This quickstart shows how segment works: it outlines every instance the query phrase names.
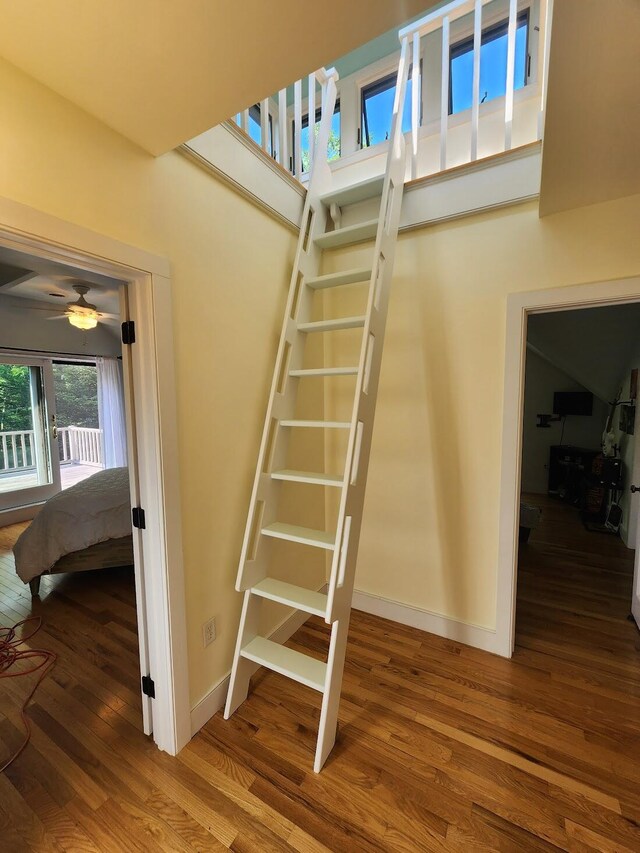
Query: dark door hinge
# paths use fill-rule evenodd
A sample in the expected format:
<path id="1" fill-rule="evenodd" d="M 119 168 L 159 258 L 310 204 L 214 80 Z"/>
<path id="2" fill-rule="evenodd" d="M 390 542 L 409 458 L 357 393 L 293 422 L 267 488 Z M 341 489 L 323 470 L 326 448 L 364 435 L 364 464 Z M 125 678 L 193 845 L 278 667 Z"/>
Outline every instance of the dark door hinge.
<path id="1" fill-rule="evenodd" d="M 141 507 L 132 507 L 132 523 L 134 528 L 141 529 L 146 529 L 146 525 L 145 512 Z"/>
<path id="2" fill-rule="evenodd" d="M 122 343 L 126 345 L 130 345 L 135 343 L 135 325 L 134 321 L 130 320 L 122 323 Z"/>
<path id="3" fill-rule="evenodd" d="M 143 694 L 151 698 L 155 698 L 155 685 L 150 675 L 145 675 L 147 676 L 142 676 L 142 690 Z"/>

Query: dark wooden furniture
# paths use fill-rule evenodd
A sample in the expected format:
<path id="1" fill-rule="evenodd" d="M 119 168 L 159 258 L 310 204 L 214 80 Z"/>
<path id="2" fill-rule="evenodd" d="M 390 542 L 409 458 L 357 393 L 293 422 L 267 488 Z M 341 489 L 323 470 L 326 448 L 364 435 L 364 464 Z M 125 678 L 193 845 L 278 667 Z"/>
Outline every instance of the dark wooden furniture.
<path id="1" fill-rule="evenodd" d="M 552 445 L 550 449 L 548 479 L 548 493 L 575 505 L 579 505 L 584 489 L 584 479 L 591 471 L 594 459 L 601 453 L 601 449 L 584 448 L 568 445 Z"/>
<path id="2" fill-rule="evenodd" d="M 79 551 L 63 556 L 49 571 L 42 574 L 53 574 L 95 570 L 99 569 L 134 565 L 132 535 L 122 538 L 105 541 Z M 32 596 L 39 595 L 41 575 L 28 582 Z"/>

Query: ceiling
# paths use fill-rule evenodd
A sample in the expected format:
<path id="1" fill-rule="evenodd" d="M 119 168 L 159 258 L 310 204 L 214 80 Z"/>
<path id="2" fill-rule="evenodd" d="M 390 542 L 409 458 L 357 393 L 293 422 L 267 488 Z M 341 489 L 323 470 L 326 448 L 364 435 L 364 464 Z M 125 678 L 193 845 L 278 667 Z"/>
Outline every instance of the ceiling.
<path id="1" fill-rule="evenodd" d="M 107 315 L 120 315 L 120 282 L 101 275 L 90 274 L 82 270 L 37 258 L 15 251 L 0 247 L 0 311 L 3 303 L 14 308 L 20 307 L 26 310 L 39 310 L 54 316 L 65 311 L 67 303 L 78 299 L 78 294 L 73 291 L 73 284 L 82 282 L 90 286 L 90 291 L 86 295 L 87 301 L 95 305 L 99 313 Z"/>
<path id="2" fill-rule="evenodd" d="M 156 156 L 194 137 L 250 105 L 416 15 L 436 5 L 435 0 L 325 0 L 320 4 L 306 0 L 244 0 L 238 3 L 216 0 L 75 0 L 43 3 L 39 0 L 0 0 L 0 56 Z"/>
<path id="3" fill-rule="evenodd" d="M 626 369 L 633 364 L 637 364 L 640 351 L 640 343 L 637 332 L 640 325 L 640 302 L 583 309 L 549 312 L 531 315 L 528 319 L 527 341 L 541 356 L 593 393 L 604 402 L 612 400 L 619 388 Z"/>
<path id="4" fill-rule="evenodd" d="M 562 0 L 554 4 L 554 10 L 540 200 L 540 212 L 542 216 L 573 208 L 640 193 L 640 0 Z"/>

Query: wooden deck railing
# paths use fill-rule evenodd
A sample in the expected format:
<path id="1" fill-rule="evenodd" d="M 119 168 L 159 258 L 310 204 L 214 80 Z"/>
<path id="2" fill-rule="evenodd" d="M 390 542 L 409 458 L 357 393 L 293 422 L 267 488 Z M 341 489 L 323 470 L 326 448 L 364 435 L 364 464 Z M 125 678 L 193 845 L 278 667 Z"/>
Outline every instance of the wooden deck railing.
<path id="1" fill-rule="evenodd" d="M 61 464 L 70 463 L 103 466 L 104 462 L 102 430 L 93 428 L 86 428 L 73 426 L 58 428 L 58 444 Z M 35 435 L 33 430 L 23 430 L 19 431 L 0 431 L 0 474 L 13 473 L 36 467 L 35 442 Z"/>
<path id="2" fill-rule="evenodd" d="M 34 430 L 25 430 L 21 431 L 6 431 L 0 432 L 0 473 L 17 471 L 35 466 L 34 437 Z"/>
<path id="3" fill-rule="evenodd" d="M 102 433 L 100 429 L 73 426 L 58 428 L 58 435 L 61 465 L 67 462 L 103 466 L 104 457 L 103 452 Z"/>

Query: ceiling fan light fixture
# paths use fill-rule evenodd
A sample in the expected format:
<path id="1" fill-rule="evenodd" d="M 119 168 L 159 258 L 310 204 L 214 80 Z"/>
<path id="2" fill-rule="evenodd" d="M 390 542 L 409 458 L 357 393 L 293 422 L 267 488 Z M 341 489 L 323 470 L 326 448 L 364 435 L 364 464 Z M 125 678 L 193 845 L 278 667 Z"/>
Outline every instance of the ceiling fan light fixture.
<path id="1" fill-rule="evenodd" d="M 67 315 L 70 324 L 76 328 L 83 330 L 89 330 L 94 328 L 98 325 L 98 320 L 96 315 L 85 313 L 76 313 L 74 312 Z"/>
<path id="2" fill-rule="evenodd" d="M 78 300 L 68 304 L 68 308 L 65 313 L 71 325 L 82 330 L 89 330 L 95 328 L 101 315 L 96 309 L 96 306 L 86 301 L 85 294 L 90 290 L 89 286 L 82 283 L 73 284 L 73 289 L 79 296 Z"/>

